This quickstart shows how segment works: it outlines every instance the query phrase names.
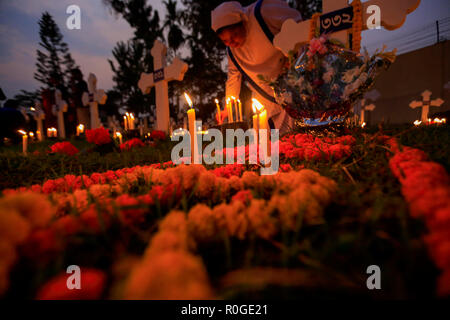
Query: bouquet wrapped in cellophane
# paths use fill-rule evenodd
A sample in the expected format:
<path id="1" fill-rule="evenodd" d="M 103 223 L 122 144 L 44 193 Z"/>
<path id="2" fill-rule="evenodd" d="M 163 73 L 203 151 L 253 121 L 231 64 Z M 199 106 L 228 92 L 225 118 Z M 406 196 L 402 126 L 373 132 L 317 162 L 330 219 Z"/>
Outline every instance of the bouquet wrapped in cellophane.
<path id="1" fill-rule="evenodd" d="M 366 50 L 363 54 L 357 53 L 344 48 L 333 40 L 328 40 L 324 35 L 319 38 L 313 38 L 310 43 L 301 48 L 297 54 L 291 53 L 285 69 L 274 81 L 268 81 L 273 90 L 277 103 L 284 108 L 291 117 L 295 118 L 300 125 L 307 126 L 327 125 L 332 123 L 343 122 L 355 101 L 361 98 L 365 92 L 369 90 L 378 74 L 383 68 L 387 69 L 395 60 L 395 52 L 384 52 L 384 48 L 370 56 Z"/>

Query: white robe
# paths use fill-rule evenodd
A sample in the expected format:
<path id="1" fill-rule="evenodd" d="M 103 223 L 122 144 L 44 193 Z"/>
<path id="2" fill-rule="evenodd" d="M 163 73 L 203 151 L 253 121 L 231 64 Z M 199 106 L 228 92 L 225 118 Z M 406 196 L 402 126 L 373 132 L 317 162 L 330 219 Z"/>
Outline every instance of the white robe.
<path id="1" fill-rule="evenodd" d="M 282 52 L 275 48 L 263 31 L 254 13 L 256 2 L 243 9 L 247 19 L 244 23 L 247 33 L 246 41 L 240 48 L 230 48 L 233 55 L 240 66 L 251 79 L 255 82 L 267 93 L 273 97 L 273 89 L 258 78 L 259 73 L 269 79 L 275 78 L 279 75 L 286 60 Z M 296 22 L 301 21 L 301 15 L 297 10 L 290 8 L 286 2 L 281 0 L 264 0 L 261 7 L 261 14 L 266 24 L 274 36 L 280 32 L 283 22 L 290 18 L 295 20 Z M 263 103 L 268 112 L 268 116 L 273 120 L 276 128 L 280 129 L 281 133 L 287 130 L 293 123 L 293 119 L 278 105 L 264 98 L 250 85 L 254 97 Z M 239 96 L 241 86 L 242 76 L 228 55 L 228 79 L 226 83 L 226 96 Z"/>

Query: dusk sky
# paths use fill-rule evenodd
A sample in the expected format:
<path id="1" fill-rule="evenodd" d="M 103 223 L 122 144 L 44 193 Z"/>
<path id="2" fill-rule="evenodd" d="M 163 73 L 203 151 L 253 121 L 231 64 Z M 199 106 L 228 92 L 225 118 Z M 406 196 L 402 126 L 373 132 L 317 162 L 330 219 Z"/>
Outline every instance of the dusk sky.
<path id="1" fill-rule="evenodd" d="M 131 38 L 133 31 L 123 19 L 112 15 L 100 0 L 0 0 L 0 86 L 8 98 L 12 98 L 21 89 L 32 90 L 41 86 L 33 77 L 39 40 L 39 32 L 38 21 L 43 11 L 48 11 L 53 17 L 60 28 L 73 56 L 76 62 L 81 68 L 86 78 L 89 72 L 96 73 L 98 80 L 98 87 L 107 90 L 113 87 L 112 72 L 107 60 L 112 58 L 111 52 L 118 41 L 125 41 Z M 417 46 L 429 45 L 434 43 L 431 24 L 440 19 L 450 17 L 450 0 L 422 0 L 418 9 L 413 13 L 409 15 L 403 27 L 396 31 L 372 30 L 364 32 L 362 46 L 366 46 L 370 49 L 381 47 L 384 42 L 391 48 L 401 45 L 405 39 L 414 40 L 413 34 L 417 31 L 429 30 L 427 37 L 417 42 Z M 70 30 L 66 28 L 66 21 L 69 16 L 66 12 L 66 8 L 74 3 L 81 8 L 81 30 Z M 163 8 L 162 1 L 152 0 L 149 3 L 160 12 L 160 16 L 163 20 L 165 14 Z M 449 39 L 449 28 L 447 23 L 447 33 L 442 35 Z M 428 29 L 421 27 L 428 26 Z"/>

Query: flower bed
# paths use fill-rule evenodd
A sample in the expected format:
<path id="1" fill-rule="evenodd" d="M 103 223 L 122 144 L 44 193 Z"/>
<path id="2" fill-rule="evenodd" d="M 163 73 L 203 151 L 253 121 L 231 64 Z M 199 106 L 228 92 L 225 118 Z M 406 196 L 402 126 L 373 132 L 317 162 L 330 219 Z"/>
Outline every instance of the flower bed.
<path id="1" fill-rule="evenodd" d="M 443 166 L 429 160 L 428 156 L 422 151 L 418 149 L 400 146 L 395 139 L 389 139 L 388 143 L 394 155 L 390 160 L 389 164 L 393 173 L 399 180 L 402 186 L 402 193 L 410 207 L 411 215 L 416 218 L 423 218 L 428 226 L 428 235 L 425 236 L 425 241 L 428 247 L 429 253 L 436 265 L 442 272 L 438 282 L 438 293 L 442 296 L 450 295 L 450 178 Z"/>
<path id="2" fill-rule="evenodd" d="M 286 298 L 327 297 L 377 297 L 377 293 L 367 291 L 365 269 L 372 264 L 379 264 L 383 273 L 383 298 L 430 297 L 436 294 L 434 286 L 438 273 L 436 266 L 442 270 L 437 293 L 445 296 L 448 286 L 447 239 L 443 230 L 449 215 L 444 203 L 445 170 L 429 162 L 423 163 L 426 157 L 418 151 L 396 155 L 390 161 L 383 150 L 385 139 L 369 135 L 356 137 L 318 138 L 302 134 L 293 134 L 280 139 L 280 172 L 271 176 L 260 176 L 257 165 L 238 164 L 219 166 L 185 165 L 175 166 L 170 162 L 138 166 L 84 175 L 66 175 L 27 187 L 4 190 L 0 202 L 0 293 L 6 297 L 14 296 L 43 299 L 182 299 L 282 297 Z M 424 212 L 425 200 L 414 201 L 412 217 L 408 217 L 408 203 L 417 197 L 417 188 L 407 188 L 404 184 L 428 186 L 439 178 L 440 183 L 432 207 L 433 213 Z M 80 265 L 83 283 L 82 290 L 69 290 L 66 285 L 68 276 L 65 269 L 71 265 Z M 400 179 L 401 186 L 388 170 L 389 163 L 395 175 L 413 168 L 422 168 L 427 174 L 412 175 L 409 181 Z M 431 233 L 423 242 L 424 228 L 417 216 L 433 217 L 425 220 Z M 419 285 L 408 287 L 411 278 L 427 276 Z M 424 244 L 428 244 L 434 264 L 429 260 Z M 419 181 L 428 175 L 435 178 Z"/>

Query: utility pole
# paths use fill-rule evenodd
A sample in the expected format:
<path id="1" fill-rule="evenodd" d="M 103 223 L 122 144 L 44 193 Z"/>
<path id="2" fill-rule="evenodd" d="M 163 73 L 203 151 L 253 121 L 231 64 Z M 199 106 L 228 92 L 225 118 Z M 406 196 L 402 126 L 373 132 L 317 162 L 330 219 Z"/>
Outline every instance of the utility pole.
<path id="1" fill-rule="evenodd" d="M 437 19 L 436 21 L 437 37 L 437 43 L 441 42 L 440 41 L 440 33 L 439 26 L 439 22 Z"/>

